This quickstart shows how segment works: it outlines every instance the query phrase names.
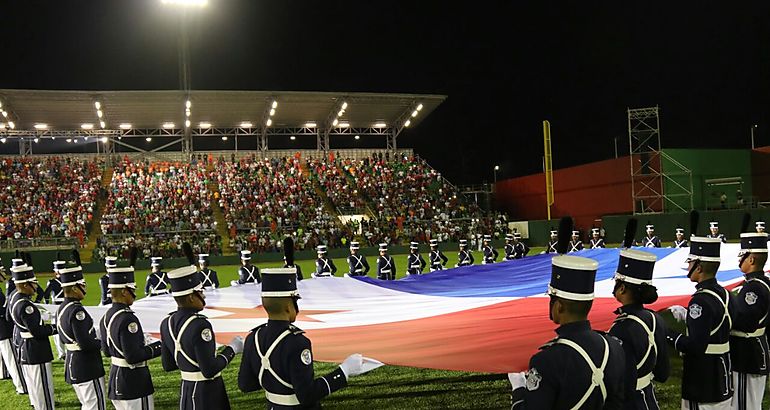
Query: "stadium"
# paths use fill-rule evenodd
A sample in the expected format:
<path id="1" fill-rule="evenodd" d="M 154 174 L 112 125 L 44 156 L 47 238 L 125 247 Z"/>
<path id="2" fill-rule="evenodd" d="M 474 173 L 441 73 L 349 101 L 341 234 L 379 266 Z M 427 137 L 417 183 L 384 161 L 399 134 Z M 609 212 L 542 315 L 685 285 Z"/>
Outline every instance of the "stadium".
<path id="1" fill-rule="evenodd" d="M 275 314 L 265 299 L 268 272 L 289 268 L 296 275 L 295 324 L 312 343 L 312 356 L 300 357 L 320 377 L 340 370 L 354 352 L 375 365 L 353 378 L 338 392 L 329 385 L 321 403 L 325 408 L 430 409 L 508 409 L 517 401 L 513 374 L 526 371 L 525 390 L 537 391 L 541 379 L 531 379 L 530 359 L 558 334 L 553 316 L 558 259 L 578 256 L 594 262 L 588 318 L 592 329 L 609 332 L 622 305 L 616 295 L 624 251 L 644 251 L 656 261 L 648 273 L 657 290 L 655 301 L 644 305 L 659 315 L 671 333 L 690 332 L 673 308 L 687 306 L 696 284 L 691 283 L 693 251 L 676 235 L 724 235 L 717 248 L 716 284 L 738 295 L 746 283 L 742 266 L 748 255 L 743 235 L 770 220 L 770 146 L 766 146 L 763 110 L 750 119 L 750 146 L 733 138 L 683 137 L 683 125 L 699 114 L 683 114 L 680 99 L 651 92 L 658 101 L 630 97 L 597 122 L 613 123 L 607 137 L 579 138 L 580 119 L 567 115 L 575 106 L 543 109 L 539 118 L 529 106 L 510 117 L 507 92 L 474 111 L 467 108 L 509 78 L 495 68 L 454 68 L 441 75 L 433 62 L 414 63 L 428 72 L 408 80 L 395 66 L 371 71 L 407 84 L 384 88 L 373 77 L 348 84 L 338 79 L 315 88 L 284 60 L 268 71 L 261 57 L 236 61 L 254 72 L 286 70 L 299 78 L 254 83 L 252 76 L 197 60 L 202 52 L 232 54 L 262 41 L 235 38 L 252 30 L 228 23 L 224 41 L 208 30 L 226 18 L 253 18 L 268 10 L 254 4 L 225 5 L 213 0 L 144 1 L 131 6 L 91 5 L 108 22 L 154 10 L 147 23 L 128 30 L 143 48 L 171 51 L 172 57 L 157 58 L 158 71 L 125 72 L 108 58 L 89 68 L 93 82 L 83 81 L 69 68 L 70 81 L 43 67 L 29 76 L 9 67 L 0 73 L 0 263 L 7 280 L 2 287 L 10 303 L 3 307 L 12 329 L 15 322 L 12 289 L 26 282 L 19 274 L 33 270 L 40 290 L 30 298 L 41 314 L 40 325 L 58 327 L 64 295 L 45 288 L 71 270 L 82 271 L 82 303 L 97 335 L 116 294 L 111 269 L 134 271 L 136 300 L 130 308 L 141 323 L 147 347 L 163 341 L 167 316 L 181 308 L 172 275 L 155 282 L 154 272 L 205 272 L 217 282 L 187 292 L 204 295 L 208 337 L 220 356 L 229 349 L 238 354 L 211 380 L 221 378 L 231 409 L 259 407 L 277 400 L 275 393 L 244 392 L 242 376 L 246 356 L 232 346 L 252 332 Z M 40 408 L 86 408 L 83 394 L 74 387 L 71 354 L 82 347 L 50 336 L 53 397 Z M 151 374 L 155 409 L 187 408 L 178 370 L 168 370 L 158 355 L 142 362 Z M 671 369 L 662 382 L 654 378 L 654 396 L 661 409 L 683 408 L 683 360 L 674 342 L 666 354 Z M 20 392 L 9 366 L 18 368 L 25 381 L 28 364 L 1 356 L 3 408 L 28 407 L 34 395 Z M 119 409 L 106 395 L 115 358 L 100 354 L 105 374 L 93 400 Z M 499 35 L 505 28 L 474 23 L 459 31 L 481 29 L 479 41 Z M 0 32 L 24 47 L 42 43 L 21 36 L 17 25 Z M 766 379 L 762 379 L 759 408 L 770 408 Z M 414 12 L 426 19 L 436 8 L 420 4 Z M 462 51 L 494 67 L 498 57 L 480 58 L 476 51 Z M 354 43 L 362 49 L 375 34 L 368 32 Z M 174 362 L 183 346 L 175 337 L 171 349 Z M 133 51 L 135 58 L 153 59 L 152 51 Z M 264 280 L 243 276 L 254 265 Z M 71 38 L 97 50 L 82 33 Z M 116 32 L 101 24 L 98 32 L 108 37 Z M 376 57 L 353 62 L 381 66 Z M 159 21 L 169 26 L 154 32 L 148 27 Z M 353 15 L 368 10 L 359 4 L 347 11 Z M 725 122 L 746 120 L 725 114 Z M 354 262 L 369 259 L 364 271 Z M 103 352 L 111 348 L 107 340 L 100 340 Z M 443 80 L 464 85 L 438 86 Z M 383 13 L 401 14 L 401 6 Z"/>

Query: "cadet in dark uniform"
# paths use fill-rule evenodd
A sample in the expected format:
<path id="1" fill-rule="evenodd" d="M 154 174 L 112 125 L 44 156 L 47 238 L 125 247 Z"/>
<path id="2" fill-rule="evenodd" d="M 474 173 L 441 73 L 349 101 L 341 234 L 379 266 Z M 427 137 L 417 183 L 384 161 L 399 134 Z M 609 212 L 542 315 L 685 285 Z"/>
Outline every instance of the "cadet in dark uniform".
<path id="1" fill-rule="evenodd" d="M 732 323 L 731 317 L 734 304 L 729 303 L 731 298 L 730 293 L 717 283 L 716 275 L 720 262 L 721 239 L 691 236 L 688 278 L 693 282 L 697 282 L 696 291 L 691 298 L 687 310 L 681 306 L 672 306 L 670 309 L 678 321 L 686 321 L 687 333 L 683 334 L 668 328 L 667 338 L 677 351 L 683 354 L 682 393 L 682 409 L 715 409 L 730 408 L 730 402 L 733 395 L 729 340 Z"/>
<path id="2" fill-rule="evenodd" d="M 198 260 L 200 267 L 201 282 L 204 289 L 210 287 L 215 290 L 220 287 L 220 281 L 219 283 L 217 272 L 209 268 L 209 254 L 198 254 Z"/>
<path id="3" fill-rule="evenodd" d="M 615 277 L 614 297 L 624 305 L 616 310 L 617 317 L 608 333 L 620 339 L 626 355 L 625 388 L 625 404 L 623 408 L 629 410 L 659 410 L 651 380 L 664 383 L 670 375 L 670 366 L 666 340 L 666 326 L 662 318 L 652 311 L 644 308 L 645 304 L 654 303 L 658 297 L 656 288 L 652 284 L 652 280 L 656 257 L 651 253 L 628 249 L 622 249 L 620 253 L 619 261 Z"/>
<path id="4" fill-rule="evenodd" d="M 55 276 L 48 281 L 44 293 L 44 299 L 48 304 L 59 305 L 64 302 L 64 297 L 60 277 L 59 271 L 65 268 L 66 262 L 58 260 L 53 262 L 53 271 Z"/>
<path id="5" fill-rule="evenodd" d="M 326 245 L 317 245 L 317 255 L 318 257 L 315 262 L 316 267 L 316 271 L 311 275 L 314 277 L 329 277 L 333 276 L 337 272 L 337 268 L 334 263 L 333 260 L 327 257 L 327 249 Z"/>
<path id="6" fill-rule="evenodd" d="M 180 396 L 180 410 L 205 409 L 231 409 L 221 373 L 233 359 L 235 355 L 243 351 L 243 341 L 239 335 L 217 355 L 215 335 L 210 323 L 205 316 L 198 313 L 205 307 L 204 289 L 201 276 L 195 267 L 190 244 L 184 243 L 183 249 L 191 265 L 170 271 L 168 275 L 171 285 L 172 294 L 178 306 L 178 310 L 169 314 L 160 324 L 161 338 L 161 352 L 162 364 L 165 371 L 180 370 L 182 380 Z"/>
<path id="7" fill-rule="evenodd" d="M 514 250 L 513 259 L 521 259 L 525 257 L 528 253 L 530 249 L 525 243 L 521 241 L 521 235 L 518 231 L 513 234 L 514 243 L 513 244 Z"/>
<path id="8" fill-rule="evenodd" d="M 60 270 L 62 285 L 65 297 L 64 302 L 60 305 L 56 315 L 57 332 L 61 343 L 66 348 L 65 369 L 65 381 L 72 386 L 81 405 L 81 409 L 102 410 L 106 409 L 106 399 L 104 391 L 104 370 L 101 355 L 101 344 L 97 336 L 93 321 L 91 317 L 81 303 L 86 293 L 86 284 L 79 261 L 79 257 L 75 257 L 77 266 Z"/>
<path id="9" fill-rule="evenodd" d="M 388 247 L 387 243 L 379 243 L 379 255 L 376 262 L 377 266 L 377 278 L 383 280 L 395 280 L 396 274 L 396 266 L 393 258 L 388 253 Z"/>
<path id="10" fill-rule="evenodd" d="M 709 223 L 710 227 L 710 233 L 705 237 L 710 238 L 718 238 L 723 243 L 727 243 L 727 240 L 725 235 L 719 232 L 719 228 L 718 223 L 719 222 L 713 221 Z"/>
<path id="11" fill-rule="evenodd" d="M 151 267 L 152 271 L 147 276 L 144 290 L 146 296 L 156 296 L 168 294 L 169 292 L 167 273 L 162 270 L 162 257 L 151 257 Z"/>
<path id="12" fill-rule="evenodd" d="M 540 348 L 539 352 L 530 359 L 529 370 L 525 373 L 510 373 L 509 378 L 513 387 L 513 409 L 621 409 L 624 399 L 625 352 L 617 338 L 592 330 L 587 319 L 594 296 L 594 284 L 598 263 L 592 259 L 570 256 L 557 256 L 552 259 L 552 273 L 548 293 L 550 297 L 550 319 L 560 326 L 556 329 L 557 337 Z"/>
<path id="13" fill-rule="evenodd" d="M 51 410 L 55 409 L 54 400 L 54 388 L 51 363 L 53 358 L 49 337 L 56 334 L 55 325 L 45 324 L 40 309 L 31 301 L 31 296 L 37 292 L 38 284 L 31 265 L 24 264 L 20 266 L 12 268 L 13 279 L 16 285 L 16 290 L 9 302 L 9 311 L 14 323 L 14 339 L 18 341 L 18 352 L 30 401 L 35 410 Z"/>
<path id="14" fill-rule="evenodd" d="M 764 233 L 765 231 L 765 222 L 763 221 L 756 221 L 755 224 L 755 228 L 757 233 Z"/>
<path id="15" fill-rule="evenodd" d="M 458 263 L 454 267 L 468 266 L 474 264 L 474 260 L 473 256 L 471 252 L 467 250 L 467 240 L 461 239 L 459 242 Z"/>
<path id="16" fill-rule="evenodd" d="M 438 247 L 438 239 L 430 239 L 430 248 L 431 250 L 429 255 L 430 267 L 431 272 L 439 270 L 443 270 L 445 266 L 448 261 L 448 259 Z"/>
<path id="17" fill-rule="evenodd" d="M 511 260 L 515 259 L 514 254 L 514 246 L 512 242 L 515 236 L 511 233 L 506 234 L 504 249 L 504 260 Z"/>
<path id="18" fill-rule="evenodd" d="M 733 298 L 735 311 L 730 339 L 730 354 L 733 370 L 732 376 L 735 393 L 732 398 L 732 408 L 737 409 L 761 409 L 769 365 L 770 354 L 766 332 L 768 321 L 768 311 L 770 307 L 770 280 L 764 275 L 763 268 L 768 259 L 767 233 L 741 233 L 741 250 L 739 254 L 739 268 L 744 273 L 745 281 L 738 294 Z"/>
<path id="19" fill-rule="evenodd" d="M 284 268 L 292 268 L 296 270 L 297 280 L 300 281 L 304 279 L 301 269 L 301 266 L 297 265 L 294 261 L 294 242 L 292 238 L 288 237 L 284 239 L 283 243 L 284 245 Z"/>
<path id="20" fill-rule="evenodd" d="M 408 265 L 407 275 L 418 275 L 422 273 L 427 263 L 419 253 L 419 244 L 416 242 L 410 242 L 410 253 L 408 256 L 407 267 Z"/>
<path id="21" fill-rule="evenodd" d="M 109 305 L 112 303 L 109 292 L 109 279 L 108 274 L 105 274 L 99 278 L 99 282 L 101 294 L 101 299 L 100 304 L 104 306 Z M 117 267 L 117 257 L 111 256 L 107 256 L 105 259 L 105 266 L 106 270 Z"/>
<path id="22" fill-rule="evenodd" d="M 570 244 L 569 243 L 570 248 L 569 252 L 572 253 L 573 252 L 577 252 L 584 249 L 584 246 L 579 236 L 579 231 L 573 229 L 572 234 Z"/>
<path id="23" fill-rule="evenodd" d="M 14 326 L 13 322 L 10 318 L 8 300 L 0 288 L 0 358 L 2 358 L 2 365 L 7 373 L 3 376 L 11 378 L 18 394 L 26 394 L 27 391 L 20 362 L 17 356 L 17 352 L 12 343 Z M 0 266 L 0 282 L 5 282 L 7 277 L 4 267 Z"/>
<path id="24" fill-rule="evenodd" d="M 161 356 L 161 341 L 147 342 L 140 322 L 130 307 L 136 299 L 136 285 L 133 267 L 124 268 L 113 268 L 109 273 L 109 286 L 113 304 L 100 321 L 100 335 L 102 350 L 111 362 L 108 386 L 108 396 L 117 410 L 154 410 L 154 388 L 147 361 Z"/>
<path id="25" fill-rule="evenodd" d="M 482 264 L 488 264 L 495 263 L 497 258 L 499 255 L 498 251 L 490 245 L 491 239 L 491 235 L 484 235 L 483 240 L 483 248 L 482 246 L 483 257 Z"/>
<path id="26" fill-rule="evenodd" d="M 600 236 L 600 229 L 598 228 L 592 228 L 592 237 L 590 240 L 590 249 L 605 248 L 606 248 L 606 245 L 604 240 L 605 239 Z"/>
<path id="27" fill-rule="evenodd" d="M 643 240 L 641 246 L 646 247 L 653 248 L 651 247 L 660 248 L 661 246 L 661 242 L 659 238 L 654 234 L 654 225 L 648 224 L 646 227 L 646 232 L 647 236 Z"/>
<path id="28" fill-rule="evenodd" d="M 546 251 L 543 253 L 558 253 L 557 250 L 558 237 L 557 239 L 558 232 L 555 230 L 551 230 L 550 233 L 550 239 L 547 246 Z"/>
<path id="29" fill-rule="evenodd" d="M 370 269 L 370 267 L 364 255 L 359 254 L 360 245 L 359 242 L 352 241 L 350 245 L 350 256 L 348 256 L 347 260 L 349 267 L 349 276 L 367 276 Z"/>
<path id="30" fill-rule="evenodd" d="M 672 247 L 675 248 L 680 248 L 689 247 L 689 243 L 686 238 L 685 240 L 684 233 L 684 229 L 682 228 L 676 228 L 676 238 L 674 242 Z"/>
<path id="31" fill-rule="evenodd" d="M 247 250 L 241 250 L 241 266 L 238 271 L 239 277 L 236 284 L 257 283 L 261 283 L 261 278 L 259 268 L 251 264 L 251 252 Z"/>
<path id="32" fill-rule="evenodd" d="M 252 330 L 246 338 L 243 355 L 238 376 L 238 388 L 246 393 L 264 389 L 268 409 L 321 409 L 320 400 L 333 392 L 345 387 L 349 378 L 363 373 L 363 357 L 359 354 L 350 355 L 337 369 L 326 375 L 316 379 L 314 375 L 311 343 L 302 330 L 292 325 L 299 311 L 298 302 L 300 298 L 295 281 L 296 273 L 290 268 L 283 269 L 267 269 L 263 270 L 262 304 L 270 319 L 266 323 Z"/>

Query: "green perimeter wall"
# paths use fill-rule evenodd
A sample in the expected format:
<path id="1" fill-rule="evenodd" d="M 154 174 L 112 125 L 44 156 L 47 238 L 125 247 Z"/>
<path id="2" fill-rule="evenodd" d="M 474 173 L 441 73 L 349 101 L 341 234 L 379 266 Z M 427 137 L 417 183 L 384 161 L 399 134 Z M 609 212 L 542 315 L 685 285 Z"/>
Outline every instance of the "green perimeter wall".
<path id="1" fill-rule="evenodd" d="M 742 188 L 744 199 L 748 199 L 753 191 L 752 181 L 751 150 L 729 149 L 666 149 L 662 151 L 692 171 L 693 199 L 693 205 L 695 209 L 717 209 L 720 204 L 719 197 L 723 191 L 728 195 L 728 205 L 736 206 L 736 191 L 740 185 L 720 186 L 710 188 L 706 186 L 705 180 L 716 178 L 741 177 L 744 183 Z M 676 194 L 683 191 L 675 183 L 681 184 L 685 188 L 689 188 L 689 179 L 684 175 L 677 175 L 681 170 L 663 155 L 661 159 L 663 173 L 673 175 L 672 179 L 677 183 L 668 180 L 664 180 L 664 189 L 666 193 Z M 688 199 L 683 197 L 674 199 L 682 208 L 687 210 L 691 209 Z M 668 205 L 665 211 L 670 212 L 677 210 L 674 206 Z"/>

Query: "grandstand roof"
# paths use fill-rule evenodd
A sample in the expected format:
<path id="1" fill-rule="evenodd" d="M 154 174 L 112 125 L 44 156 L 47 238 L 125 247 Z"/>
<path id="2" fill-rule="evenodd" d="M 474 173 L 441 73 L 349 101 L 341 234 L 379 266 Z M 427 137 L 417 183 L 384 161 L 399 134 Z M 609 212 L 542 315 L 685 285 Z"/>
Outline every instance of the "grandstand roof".
<path id="1" fill-rule="evenodd" d="M 349 104 L 339 121 L 348 123 L 352 127 L 371 127 L 380 121 L 390 127 L 400 119 L 408 118 L 418 105 L 422 105 L 419 114 L 411 119 L 411 126 L 416 125 L 447 98 L 442 95 L 275 91 L 211 91 L 196 90 L 186 93 L 180 90 L 158 91 L 69 91 L 0 89 L 0 103 L 14 121 L 16 130 L 33 130 L 36 124 L 47 124 L 49 130 L 80 130 L 83 124 L 93 124 L 95 130 L 100 127 L 94 103 L 100 102 L 107 129 L 117 129 L 121 123 L 131 124 L 133 129 L 158 129 L 168 122 L 175 122 L 175 128 L 182 128 L 186 119 L 185 104 L 188 97 L 191 102 L 191 116 L 192 128 L 198 128 L 201 122 L 208 122 L 213 127 L 239 127 L 242 122 L 251 122 L 257 127 L 266 119 L 273 101 L 279 102 L 275 114 L 272 118 L 272 127 L 304 127 L 309 122 L 315 122 L 320 127 L 335 116 L 343 102 Z M 0 123 L 9 121 L 0 117 Z"/>

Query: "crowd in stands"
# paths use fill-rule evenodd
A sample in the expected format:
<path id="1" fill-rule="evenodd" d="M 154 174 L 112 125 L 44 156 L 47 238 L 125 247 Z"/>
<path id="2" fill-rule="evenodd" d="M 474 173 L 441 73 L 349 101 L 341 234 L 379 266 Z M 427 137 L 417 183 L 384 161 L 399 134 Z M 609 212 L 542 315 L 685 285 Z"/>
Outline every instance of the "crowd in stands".
<path id="1" fill-rule="evenodd" d="M 308 164 L 319 184 L 335 207 L 339 209 L 354 210 L 360 210 L 366 208 L 366 202 L 363 197 L 363 195 L 359 195 L 358 188 L 354 182 L 355 164 L 353 160 L 349 159 L 342 159 L 325 161 L 318 159 L 309 159 Z"/>
<path id="2" fill-rule="evenodd" d="M 14 239 L 19 240 L 32 238 L 61 237 L 77 238 L 80 245 L 84 244 L 93 216 L 97 199 L 100 192 L 100 183 L 104 165 L 97 160 L 82 160 L 60 157 L 12 157 L 0 159 L 0 234 L 3 239 Z"/>

